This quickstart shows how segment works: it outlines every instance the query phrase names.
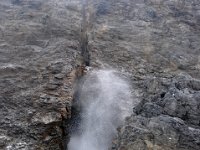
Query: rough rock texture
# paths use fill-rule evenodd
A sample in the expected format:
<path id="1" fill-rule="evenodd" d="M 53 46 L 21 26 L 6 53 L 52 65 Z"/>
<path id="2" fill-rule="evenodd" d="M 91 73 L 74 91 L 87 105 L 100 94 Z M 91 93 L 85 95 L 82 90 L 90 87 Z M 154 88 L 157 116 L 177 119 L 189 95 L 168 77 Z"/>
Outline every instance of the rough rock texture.
<path id="1" fill-rule="evenodd" d="M 161 93 L 151 94 L 147 93 L 144 98 L 134 109 L 134 114 L 130 117 L 128 117 L 126 122 L 124 126 L 119 129 L 119 134 L 117 140 L 115 140 L 112 149 L 127 149 L 136 150 L 140 149 L 171 150 L 198 150 L 200 147 L 200 104 L 199 100 L 200 96 L 200 91 L 196 89 L 198 89 L 200 84 L 198 80 L 184 76 L 179 76 L 167 81 L 170 85 L 166 85 L 166 82 L 162 79 L 156 79 L 156 81 L 162 86 L 158 86 L 162 92 Z M 149 85 L 150 87 L 153 85 Z"/>
<path id="2" fill-rule="evenodd" d="M 79 48 L 79 37 L 81 17 L 81 9 L 80 1 L 44 0 L 1 0 L 0 3 L 0 90 L 0 149 L 15 150 L 37 150 L 53 149 L 52 150 L 62 149 L 62 140 L 63 136 L 62 121 L 64 119 L 70 118 L 71 112 L 71 102 L 73 98 L 73 91 L 74 81 L 77 75 L 77 71 L 81 63 Z"/>
<path id="3" fill-rule="evenodd" d="M 200 0 L 86 0 L 85 9 L 81 9 L 81 0 L 0 0 L 0 123 L 0 149 L 16 150 L 20 149 L 35 150 L 51 149 L 55 150 L 63 148 L 62 139 L 64 135 L 62 124 L 64 119 L 70 118 L 74 81 L 81 73 L 82 59 L 93 67 L 105 67 L 116 68 L 131 79 L 129 83 L 133 85 L 134 104 L 133 113 L 119 129 L 119 133 L 113 141 L 112 150 L 200 150 L 200 144 Z"/>
<path id="4" fill-rule="evenodd" d="M 111 0 L 107 1 L 103 0 L 99 0 L 93 3 L 94 9 L 89 12 L 95 12 L 95 16 L 90 15 L 93 19 L 92 28 L 88 30 L 91 61 L 91 66 L 104 66 L 116 68 L 130 78 L 133 86 L 134 101 L 133 112 L 132 116 L 128 118 L 126 122 L 119 130 L 119 134 L 113 142 L 112 149 L 121 150 L 145 150 L 149 149 L 156 150 L 170 150 L 174 149 L 181 150 L 196 150 L 200 149 L 200 18 L 200 1 L 196 0 Z"/>

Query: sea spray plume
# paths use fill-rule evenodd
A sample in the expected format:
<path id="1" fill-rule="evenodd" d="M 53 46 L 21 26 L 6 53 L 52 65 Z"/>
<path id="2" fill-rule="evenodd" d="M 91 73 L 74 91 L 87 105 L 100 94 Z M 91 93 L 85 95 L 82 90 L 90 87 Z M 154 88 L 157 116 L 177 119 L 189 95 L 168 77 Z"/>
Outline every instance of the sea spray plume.
<path id="1" fill-rule="evenodd" d="M 72 136 L 68 145 L 68 150 L 107 150 L 111 144 L 112 139 L 117 132 L 116 130 L 119 125 L 122 124 L 125 117 L 129 115 L 131 111 L 132 102 L 130 88 L 128 83 L 117 75 L 117 72 L 110 70 L 100 70 L 96 71 L 93 71 L 86 76 L 83 83 L 80 93 L 80 100 L 82 115 L 81 128 L 81 132 L 77 135 L 72 135 Z"/>

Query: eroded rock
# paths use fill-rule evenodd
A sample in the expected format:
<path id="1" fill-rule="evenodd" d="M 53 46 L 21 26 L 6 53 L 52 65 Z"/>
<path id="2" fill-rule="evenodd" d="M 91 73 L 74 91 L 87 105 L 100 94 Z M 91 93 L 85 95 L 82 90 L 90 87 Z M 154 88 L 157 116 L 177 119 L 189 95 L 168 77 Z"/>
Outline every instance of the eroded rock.
<path id="1" fill-rule="evenodd" d="M 62 139 L 64 134 L 62 125 L 63 119 L 67 119 L 71 117 L 71 104 L 73 97 L 73 85 L 76 79 L 76 73 L 71 73 L 77 71 L 78 66 L 82 63 L 80 60 L 81 56 L 78 48 L 79 46 L 78 36 L 81 17 L 80 8 L 80 1 L 55 1 L 51 0 L 43 1 L 39 0 L 35 1 L 29 0 L 2 0 L 0 3 L 0 64 L 0 96 L 0 144 L 0 149 L 15 150 L 25 149 L 30 150 L 43 149 L 41 150 L 49 149 L 57 150 L 63 148 Z M 76 11 L 66 8 L 71 4 L 76 5 L 77 9 Z M 67 85 L 67 90 L 64 86 Z"/>

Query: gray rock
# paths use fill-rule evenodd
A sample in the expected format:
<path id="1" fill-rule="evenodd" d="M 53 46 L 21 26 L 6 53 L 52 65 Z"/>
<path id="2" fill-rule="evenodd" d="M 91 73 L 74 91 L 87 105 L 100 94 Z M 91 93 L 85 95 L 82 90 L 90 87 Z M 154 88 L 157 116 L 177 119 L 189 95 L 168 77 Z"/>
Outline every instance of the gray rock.
<path id="1" fill-rule="evenodd" d="M 88 38 L 84 43 L 89 51 L 87 60 L 91 67 L 98 68 L 104 67 L 116 69 L 129 78 L 132 86 L 133 100 L 133 113 L 118 130 L 118 134 L 111 145 L 112 149 L 125 150 L 151 149 L 162 150 L 200 150 L 200 143 L 200 111 L 199 91 L 200 87 L 200 33 L 200 1 L 196 0 L 111 0 L 87 0 L 84 36 Z M 71 114 L 71 109 L 74 92 L 73 90 L 76 78 L 81 76 L 83 72 L 80 68 L 84 59 L 79 51 L 81 39 L 80 30 L 82 17 L 81 0 L 68 1 L 62 0 L 57 1 L 51 0 L 44 1 L 22 0 L 0 0 L 0 88 L 0 149 L 31 149 L 63 149 L 62 139 L 69 134 L 68 128 L 72 128 L 74 124 L 79 123 L 78 116 Z M 63 129 L 63 119 L 74 117 L 76 121 L 67 119 L 65 133 Z"/>
<path id="2" fill-rule="evenodd" d="M 76 67 L 81 65 L 80 57 L 80 53 L 78 49 L 78 34 L 80 22 L 80 8 L 76 12 L 65 8 L 68 5 L 75 4 L 79 7 L 79 1 L 68 2 L 64 1 L 56 2 L 52 0 L 43 1 L 41 0 L 1 0 L 0 5 L 0 79 L 0 149 L 25 150 L 37 150 L 35 149 L 47 150 L 51 149 L 55 150 L 62 149 L 63 129 L 63 120 L 71 117 L 71 104 L 73 97 L 73 85 L 77 76 L 71 72 L 76 72 Z M 63 91 L 64 83 L 68 85 L 68 91 Z"/>
<path id="3" fill-rule="evenodd" d="M 194 128 L 194 131 L 199 130 L 199 104 L 200 106 L 199 97 L 200 64 L 199 57 L 200 53 L 199 48 L 200 39 L 199 34 L 200 25 L 199 18 L 200 2 L 195 0 L 190 1 L 184 0 L 179 0 L 175 1 L 165 0 L 110 0 L 108 6 L 109 10 L 107 14 L 97 15 L 92 23 L 92 29 L 88 28 L 90 50 L 91 60 L 91 65 L 101 67 L 108 66 L 119 70 L 131 79 L 130 84 L 134 86 L 132 92 L 135 96 L 133 110 L 133 114 L 120 129 L 118 137 L 114 139 L 112 148 L 120 150 L 156 149 L 160 149 L 173 150 L 171 149 L 185 150 L 189 149 L 194 150 L 200 149 L 199 140 L 199 133 L 195 133 L 189 128 Z M 97 0 L 94 6 L 101 6 L 104 0 Z M 96 12 L 99 12 L 97 7 Z"/>

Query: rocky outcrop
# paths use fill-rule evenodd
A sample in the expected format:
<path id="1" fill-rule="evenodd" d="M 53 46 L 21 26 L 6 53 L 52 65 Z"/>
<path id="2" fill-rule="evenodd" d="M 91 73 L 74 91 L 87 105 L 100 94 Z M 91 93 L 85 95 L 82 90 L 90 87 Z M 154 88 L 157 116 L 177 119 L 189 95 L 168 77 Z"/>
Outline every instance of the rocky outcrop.
<path id="1" fill-rule="evenodd" d="M 199 35 L 200 23 L 199 17 L 200 5 L 200 1 L 172 0 L 112 0 L 108 1 L 100 0 L 93 3 L 95 10 L 95 15 L 92 29 L 89 33 L 89 41 L 91 60 L 91 66 L 106 66 L 112 68 L 117 68 L 132 80 L 130 82 L 133 87 L 134 103 L 132 116 L 127 118 L 126 122 L 119 130 L 119 134 L 113 142 L 112 149 L 121 150 L 131 150 L 146 149 L 167 150 L 171 149 L 186 150 L 186 149 L 195 150 L 200 149 L 200 133 L 199 135 L 200 127 L 200 114 L 199 109 L 200 103 L 199 99 L 200 65 Z"/>
<path id="2" fill-rule="evenodd" d="M 116 141 L 115 140 L 112 149 L 130 149 L 134 150 L 141 149 L 171 150 L 199 150 L 200 134 L 200 130 L 199 126 L 200 116 L 199 106 L 200 106 L 199 100 L 199 96 L 200 92 L 196 89 L 200 85 L 198 81 L 183 75 L 174 78 L 170 81 L 168 81 L 169 85 L 164 84 L 167 82 L 162 79 L 154 79 L 160 84 L 156 87 L 162 91 L 162 92 L 159 91 L 152 95 L 147 92 L 146 96 L 144 98 L 134 109 L 134 113 L 131 117 L 127 118 L 126 124 L 121 128 L 119 130 L 119 134 Z M 151 87 L 153 85 L 147 84 Z"/>
<path id="3" fill-rule="evenodd" d="M 172 150 L 196 150 L 200 149 L 200 91 L 200 11 L 200 2 L 196 0 L 98 0 L 45 0 L 1 0 L 0 5 L 0 83 L 0 149 L 42 149 L 63 149 L 62 138 L 68 136 L 68 130 L 63 128 L 63 120 L 72 116 L 80 117 L 76 113 L 71 115 L 71 108 L 74 92 L 74 85 L 75 81 L 83 72 L 82 64 L 97 67 L 115 68 L 129 78 L 132 86 L 133 102 L 133 113 L 118 130 L 120 132 L 113 141 L 112 149 L 125 150 L 143 149 Z M 65 121 L 66 128 L 71 128 L 74 119 Z"/>
<path id="4" fill-rule="evenodd" d="M 39 0 L 35 1 L 29 0 L 14 0 L 10 1 L 6 0 L 2 0 L 0 3 L 0 85 L 1 88 L 0 93 L 0 149 L 14 150 L 25 149 L 29 150 L 62 149 L 63 147 L 62 141 L 63 135 L 63 120 L 71 117 L 71 105 L 74 93 L 73 89 L 75 81 L 80 71 L 82 63 L 81 56 L 79 49 L 79 37 L 81 17 L 81 5 L 79 1 L 57 1 L 51 0 L 43 1 Z"/>

